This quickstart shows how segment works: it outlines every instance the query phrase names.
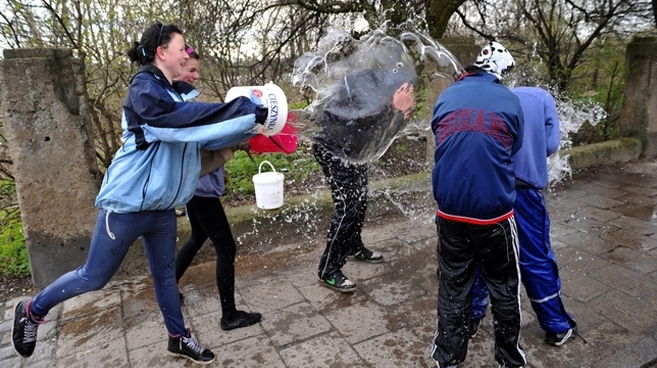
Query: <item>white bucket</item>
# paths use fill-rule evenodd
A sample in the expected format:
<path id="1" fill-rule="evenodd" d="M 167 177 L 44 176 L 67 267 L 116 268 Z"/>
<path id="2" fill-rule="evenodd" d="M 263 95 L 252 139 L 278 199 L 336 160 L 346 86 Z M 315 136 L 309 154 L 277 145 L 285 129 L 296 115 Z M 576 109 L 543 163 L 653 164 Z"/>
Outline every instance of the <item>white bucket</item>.
<path id="1" fill-rule="evenodd" d="M 256 204 L 258 208 L 267 210 L 276 209 L 282 206 L 284 201 L 284 176 L 282 173 L 276 172 L 274 166 L 267 160 L 261 162 L 259 169 L 259 173 L 253 176 L 252 180 L 254 184 L 256 201 Z M 266 163 L 269 165 L 274 172 L 261 173 L 262 165 Z"/>
<path id="2" fill-rule="evenodd" d="M 262 134 L 266 136 L 271 136 L 280 132 L 285 125 L 288 114 L 288 108 L 286 96 L 281 88 L 271 82 L 261 86 L 233 87 L 227 92 L 225 100 L 227 102 L 241 96 L 249 97 L 255 103 L 267 107 L 269 111 L 265 124 L 258 129 L 258 134 Z"/>

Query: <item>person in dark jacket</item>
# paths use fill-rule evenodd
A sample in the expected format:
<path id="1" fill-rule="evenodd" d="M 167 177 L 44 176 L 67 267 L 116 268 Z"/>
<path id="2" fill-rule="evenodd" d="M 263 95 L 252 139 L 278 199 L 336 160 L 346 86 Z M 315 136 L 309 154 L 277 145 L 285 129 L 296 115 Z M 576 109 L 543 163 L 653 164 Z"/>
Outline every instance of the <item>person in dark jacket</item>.
<path id="1" fill-rule="evenodd" d="M 12 341 L 15 351 L 23 357 L 31 357 L 36 346 L 38 327 L 52 308 L 64 301 L 87 292 L 103 288 L 117 270 L 132 244 L 141 237 L 154 281 L 155 294 L 168 334 L 168 350 L 171 354 L 187 358 L 197 363 L 208 364 L 215 359 L 214 353 L 199 344 L 184 323 L 175 275 L 176 216 L 174 208 L 188 202 L 197 186 L 201 165 L 200 149 L 215 150 L 225 148 L 254 136 L 267 119 L 268 109 L 254 103 L 245 96 L 224 104 L 184 102 L 180 94 L 172 86 L 173 79 L 182 74 L 184 64 L 189 58 L 182 33 L 178 27 L 157 22 L 150 25 L 143 33 L 139 42 L 134 42 L 128 53 L 131 61 L 140 63 L 141 67 L 132 80 L 123 107 L 123 144 L 116 153 L 105 175 L 95 205 L 99 212 L 85 265 L 63 275 L 31 299 L 19 302 L 15 307 L 12 331 Z"/>
<path id="2" fill-rule="evenodd" d="M 480 265 L 486 286 L 491 291 L 492 309 L 495 320 L 495 358 L 501 367 L 518 367 L 526 364 L 525 355 L 519 344 L 521 313 L 518 262 L 518 241 L 513 209 L 515 198 L 514 175 L 511 156 L 522 146 L 523 126 L 523 113 L 517 96 L 501 84 L 499 78 L 515 64 L 508 50 L 498 43 L 490 42 L 479 54 L 475 63 L 466 67 L 466 72 L 453 84 L 441 93 L 435 105 L 431 124 L 436 143 L 435 164 L 432 175 L 433 191 L 437 205 L 438 245 L 439 263 L 441 271 L 438 298 L 438 328 L 433 340 L 432 357 L 441 368 L 456 367 L 466 359 L 473 287 L 476 264 Z"/>
<path id="3" fill-rule="evenodd" d="M 383 257 L 380 253 L 369 250 L 363 243 L 361 233 L 367 206 L 368 184 L 367 162 L 381 156 L 392 142 L 408 116 L 414 103 L 412 92 L 414 77 L 404 72 L 385 69 L 364 69 L 346 75 L 333 85 L 317 121 L 322 130 L 316 135 L 313 147 L 314 156 L 322 168 L 331 190 L 334 208 L 327 237 L 327 244 L 319 263 L 318 280 L 323 285 L 338 292 L 354 292 L 357 286 L 343 274 L 341 270 L 350 255 L 357 260 L 370 263 L 383 263 Z"/>
<path id="4" fill-rule="evenodd" d="M 512 90 L 519 98 L 525 119 L 525 131 L 522 148 L 513 156 L 513 164 L 516 180 L 516 199 L 514 205 L 514 212 L 518 227 L 520 250 L 520 268 L 523 284 L 541 327 L 545 332 L 545 340 L 549 345 L 560 346 L 577 333 L 577 323 L 566 310 L 561 297 L 561 282 L 556 258 L 550 244 L 550 221 L 542 191 L 548 185 L 548 174 L 547 157 L 555 153 L 559 147 L 560 139 L 560 125 L 555 100 L 549 92 L 537 87 L 520 87 Z M 475 288 L 473 299 L 472 331 L 476 332 L 481 319 L 485 316 L 488 298 L 488 290 Z"/>
<path id="5" fill-rule="evenodd" d="M 221 329 L 226 330 L 250 326 L 260 321 L 261 314 L 237 310 L 235 303 L 235 258 L 237 249 L 226 214 L 219 197 L 223 195 L 225 189 L 224 164 L 209 173 L 200 177 L 198 185 L 193 197 L 186 205 L 186 210 L 191 228 L 191 235 L 181 248 L 176 258 L 176 282 L 180 280 L 198 252 L 208 238 L 212 241 L 217 256 L 216 265 L 216 281 L 219 294 L 222 313 L 220 324 Z M 179 79 L 189 86 L 194 84 L 199 78 L 199 64 L 200 56 L 192 47 L 186 47 L 191 62 L 186 63 L 183 74 Z M 241 146 L 236 145 L 220 151 L 225 160 L 232 158 L 232 153 Z M 187 96 L 193 96 L 190 91 Z"/>

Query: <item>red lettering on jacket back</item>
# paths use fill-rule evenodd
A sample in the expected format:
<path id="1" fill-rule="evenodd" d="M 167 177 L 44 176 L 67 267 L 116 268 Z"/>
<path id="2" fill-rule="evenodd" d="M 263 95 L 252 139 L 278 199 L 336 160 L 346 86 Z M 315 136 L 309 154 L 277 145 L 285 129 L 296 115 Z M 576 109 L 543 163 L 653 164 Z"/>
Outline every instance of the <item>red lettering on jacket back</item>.
<path id="1" fill-rule="evenodd" d="M 491 111 L 488 115 L 489 121 L 487 125 L 485 118 L 485 112 L 479 109 L 473 123 L 472 121 L 473 109 L 462 109 L 451 113 L 441 120 L 438 124 L 436 132 L 436 144 L 440 145 L 449 137 L 456 134 L 467 131 L 474 132 L 479 132 L 487 135 L 500 142 L 504 148 L 509 149 L 512 143 L 512 139 L 507 125 L 503 119 Z"/>

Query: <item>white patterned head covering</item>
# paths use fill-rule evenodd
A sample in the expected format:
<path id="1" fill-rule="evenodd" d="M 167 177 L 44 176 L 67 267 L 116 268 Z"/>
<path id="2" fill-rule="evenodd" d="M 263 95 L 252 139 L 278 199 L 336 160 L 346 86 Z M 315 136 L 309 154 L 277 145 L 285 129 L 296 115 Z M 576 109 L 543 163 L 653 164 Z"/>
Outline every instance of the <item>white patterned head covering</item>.
<path id="1" fill-rule="evenodd" d="M 507 49 L 499 43 L 494 41 L 489 41 L 485 47 L 481 51 L 478 55 L 474 65 L 498 77 L 498 79 L 502 79 L 502 77 L 516 65 L 514 59 Z"/>

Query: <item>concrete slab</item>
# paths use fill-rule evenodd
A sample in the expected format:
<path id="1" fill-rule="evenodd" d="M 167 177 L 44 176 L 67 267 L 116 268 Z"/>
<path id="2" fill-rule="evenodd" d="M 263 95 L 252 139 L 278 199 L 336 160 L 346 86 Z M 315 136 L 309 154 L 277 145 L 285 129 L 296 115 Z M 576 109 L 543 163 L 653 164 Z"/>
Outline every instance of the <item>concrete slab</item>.
<path id="1" fill-rule="evenodd" d="M 280 354 L 285 363 L 285 367 L 292 368 L 321 367 L 332 368 L 349 368 L 353 367 L 362 368 L 369 367 L 358 355 L 351 345 L 341 337 L 339 333 L 333 332 L 299 344 L 283 349 Z"/>

